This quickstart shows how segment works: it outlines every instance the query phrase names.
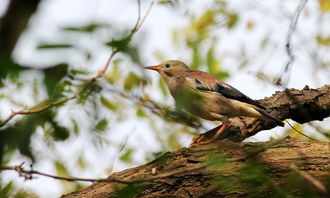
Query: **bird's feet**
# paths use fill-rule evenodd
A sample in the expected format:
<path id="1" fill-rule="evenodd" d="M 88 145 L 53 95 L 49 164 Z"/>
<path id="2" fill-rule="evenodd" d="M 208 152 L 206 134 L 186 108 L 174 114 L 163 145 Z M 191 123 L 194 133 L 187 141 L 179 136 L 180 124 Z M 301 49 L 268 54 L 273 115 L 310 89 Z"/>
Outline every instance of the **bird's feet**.
<path id="1" fill-rule="evenodd" d="M 206 138 L 204 134 L 200 134 L 200 135 L 195 136 L 193 139 L 191 144 L 190 145 L 198 144 L 202 142 L 203 142 L 204 138 L 205 140 Z"/>
<path id="2" fill-rule="evenodd" d="M 192 143 L 191 142 L 190 146 L 196 144 L 208 144 L 214 141 L 224 132 L 227 127 L 228 129 L 229 123 L 225 123 L 211 130 L 206 132 L 203 134 L 198 135 L 194 137 Z M 214 133 L 215 131 L 215 134 L 213 136 L 209 137 L 206 135 L 204 134 L 210 133 Z"/>

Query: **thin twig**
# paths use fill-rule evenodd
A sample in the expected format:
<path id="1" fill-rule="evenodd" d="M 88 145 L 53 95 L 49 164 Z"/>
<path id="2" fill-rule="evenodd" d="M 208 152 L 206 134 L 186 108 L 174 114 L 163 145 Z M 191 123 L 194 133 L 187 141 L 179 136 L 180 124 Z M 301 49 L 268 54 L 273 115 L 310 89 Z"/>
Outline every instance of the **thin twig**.
<path id="1" fill-rule="evenodd" d="M 287 54 L 289 58 L 288 62 L 287 62 L 283 71 L 281 75 L 279 76 L 284 76 L 285 73 L 287 73 L 288 78 L 284 84 L 282 78 L 277 81 L 277 84 L 284 85 L 284 87 L 287 87 L 288 82 L 293 63 L 295 59 L 295 55 L 293 54 L 291 42 L 292 42 L 292 37 L 296 29 L 298 21 L 300 14 L 304 7 L 307 1 L 308 0 L 302 0 L 297 8 L 293 17 L 290 23 L 290 25 L 286 40 L 286 46 L 285 44 Z"/>
<path id="2" fill-rule="evenodd" d="M 155 176 L 147 177 L 149 178 L 138 179 L 124 180 L 112 178 L 98 179 L 85 178 L 73 177 L 65 177 L 53 175 L 31 169 L 32 170 L 27 170 L 23 168 L 24 163 L 22 163 L 22 164 L 14 166 L 5 166 L 0 168 L 1 171 L 11 170 L 16 172 L 22 177 L 27 180 L 29 180 L 33 179 L 33 175 L 37 175 L 55 179 L 60 180 L 62 180 L 72 182 L 82 181 L 83 182 L 111 182 L 125 184 L 134 184 L 139 183 L 146 182 L 158 179 L 161 179 L 175 175 L 183 174 L 184 173 L 198 170 L 206 168 L 206 165 L 200 165 L 192 166 L 174 170 L 175 171 L 167 172 Z"/>
<path id="3" fill-rule="evenodd" d="M 55 179 L 59 180 L 63 180 L 71 182 L 83 181 L 84 182 L 113 182 L 127 184 L 132 183 L 123 180 L 113 179 L 115 178 L 97 179 L 84 178 L 74 177 L 64 177 L 53 175 L 46 173 L 34 170 L 33 169 L 29 170 L 24 169 L 23 166 L 24 163 L 22 163 L 22 164 L 14 166 L 5 166 L 0 168 L 1 171 L 10 170 L 16 171 L 19 175 L 20 176 L 27 180 L 29 180 L 33 179 L 33 175 L 38 175 Z"/>
<path id="4" fill-rule="evenodd" d="M 94 83 L 100 78 L 104 76 L 110 65 L 111 61 L 115 55 L 120 51 L 117 50 L 113 50 L 109 56 L 105 65 L 95 76 L 88 80 L 84 87 L 80 89 L 73 95 L 69 97 L 57 100 L 50 103 L 46 105 L 36 109 L 26 108 L 23 109 L 18 111 L 14 111 L 6 118 L 0 122 L 0 127 L 4 126 L 6 124 L 11 120 L 18 115 L 22 115 L 38 113 L 49 109 L 60 104 L 62 104 L 78 97 L 81 93 L 85 91 L 89 85 Z M 139 30 L 145 21 L 147 17 L 148 17 L 155 2 L 155 0 L 152 1 L 147 11 L 142 20 L 140 20 L 140 4 L 141 6 L 140 0 L 138 0 L 139 11 L 138 16 L 138 20 L 136 24 L 132 29 L 128 36 L 131 37 Z"/>
<path id="5" fill-rule="evenodd" d="M 319 141 L 315 139 L 307 135 L 306 135 L 302 132 L 301 132 L 292 125 L 291 124 L 291 123 L 287 121 L 287 122 L 289 125 L 293 130 L 307 138 L 308 138 L 314 141 Z"/>

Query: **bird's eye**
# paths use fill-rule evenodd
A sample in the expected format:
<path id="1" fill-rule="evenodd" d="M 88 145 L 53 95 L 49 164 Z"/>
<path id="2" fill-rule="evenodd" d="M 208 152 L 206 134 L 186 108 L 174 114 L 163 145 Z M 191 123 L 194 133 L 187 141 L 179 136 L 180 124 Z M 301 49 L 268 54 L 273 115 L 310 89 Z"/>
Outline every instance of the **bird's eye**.
<path id="1" fill-rule="evenodd" d="M 165 67 L 168 68 L 171 66 L 170 64 L 166 64 Z"/>

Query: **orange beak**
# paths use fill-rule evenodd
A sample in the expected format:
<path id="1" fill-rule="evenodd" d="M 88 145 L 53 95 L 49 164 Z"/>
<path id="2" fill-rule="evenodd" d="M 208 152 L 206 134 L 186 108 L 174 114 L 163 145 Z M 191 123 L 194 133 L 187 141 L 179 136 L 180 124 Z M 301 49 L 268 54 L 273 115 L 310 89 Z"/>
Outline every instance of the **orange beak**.
<path id="1" fill-rule="evenodd" d="M 143 68 L 153 70 L 157 71 L 160 71 L 161 69 L 161 67 L 159 66 L 148 66 Z"/>

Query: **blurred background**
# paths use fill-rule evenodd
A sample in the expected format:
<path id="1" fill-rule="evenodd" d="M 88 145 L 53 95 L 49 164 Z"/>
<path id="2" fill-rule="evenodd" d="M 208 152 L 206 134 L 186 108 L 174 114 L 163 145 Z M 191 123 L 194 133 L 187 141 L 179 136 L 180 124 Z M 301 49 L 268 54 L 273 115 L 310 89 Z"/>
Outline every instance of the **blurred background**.
<path id="1" fill-rule="evenodd" d="M 194 136 L 211 128 L 218 124 L 178 113 L 164 83 L 156 72 L 144 71 L 141 67 L 156 64 L 168 59 L 179 59 L 195 69 L 206 71 L 229 83 L 253 99 L 261 99 L 287 87 L 301 89 L 306 85 L 317 88 L 330 82 L 330 0 L 309 0 L 303 7 L 295 30 L 290 37 L 290 24 L 301 1 L 267 0 L 230 0 L 160 0 L 155 3 L 141 28 L 130 37 L 130 33 L 139 17 L 139 10 L 142 19 L 152 1 L 141 0 L 140 4 L 135 0 L 24 0 L 0 0 L 0 117 L 1 123 L 14 112 L 26 108 L 29 112 L 72 96 L 78 97 L 38 113 L 16 116 L 0 128 L 0 165 L 18 165 L 24 162 L 27 169 L 32 165 L 34 169 L 56 175 L 92 178 L 103 178 L 114 172 L 146 163 L 165 152 L 188 146 Z M 25 180 L 15 172 L 1 171 L 0 176 L 0 197 L 56 197 L 89 185 L 85 182 L 67 182 L 41 177 Z M 292 122 L 296 128 L 319 140 L 330 140 L 330 118 L 323 121 L 302 125 Z M 265 141 L 288 134 L 297 139 L 308 140 L 286 127 L 261 132 L 245 141 Z M 112 59 L 110 66 L 103 78 L 92 84 L 85 83 L 103 69 L 113 49 L 119 51 Z M 290 42 L 294 60 L 289 68 L 285 68 L 290 59 L 285 46 Z M 83 86 L 85 91 L 79 92 Z"/>

